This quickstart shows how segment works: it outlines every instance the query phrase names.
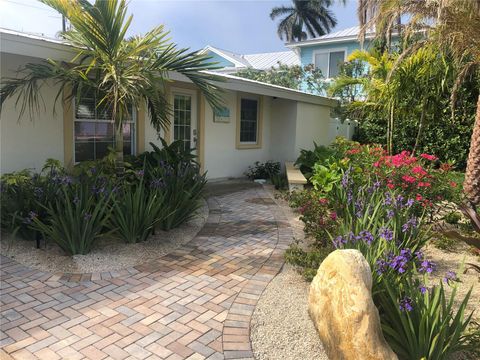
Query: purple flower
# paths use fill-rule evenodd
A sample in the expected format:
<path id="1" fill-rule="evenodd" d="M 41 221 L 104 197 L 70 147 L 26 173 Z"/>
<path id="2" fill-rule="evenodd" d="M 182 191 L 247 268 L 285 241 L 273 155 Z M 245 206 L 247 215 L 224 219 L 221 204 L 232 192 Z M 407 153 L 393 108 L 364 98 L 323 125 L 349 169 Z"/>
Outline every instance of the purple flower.
<path id="1" fill-rule="evenodd" d="M 347 193 L 347 203 L 350 204 L 352 202 L 353 198 L 352 192 L 349 190 Z"/>
<path id="2" fill-rule="evenodd" d="M 394 235 L 393 231 L 389 229 L 386 227 L 381 227 L 379 233 L 379 237 L 384 239 L 388 241 L 394 240 L 393 239 L 393 235 Z"/>
<path id="3" fill-rule="evenodd" d="M 150 187 L 154 189 L 158 189 L 164 187 L 165 184 L 164 183 L 162 179 L 158 178 L 155 179 L 150 182 Z"/>
<path id="4" fill-rule="evenodd" d="M 394 211 L 389 209 L 387 212 L 387 217 L 390 219 L 392 219 L 395 215 Z"/>
<path id="5" fill-rule="evenodd" d="M 409 312 L 413 310 L 413 303 L 412 299 L 408 297 L 404 297 L 404 298 L 400 300 L 399 305 L 400 310 L 403 312 Z"/>
<path id="6" fill-rule="evenodd" d="M 342 177 L 342 181 L 341 183 L 343 188 L 347 188 L 348 187 L 350 182 L 349 178 L 350 168 L 344 172 L 344 173 Z"/>
<path id="7" fill-rule="evenodd" d="M 38 198 L 42 196 L 43 194 L 43 189 L 39 187 L 35 187 L 34 190 L 34 196 Z"/>
<path id="8" fill-rule="evenodd" d="M 28 215 L 25 219 L 24 217 L 23 223 L 27 224 L 31 224 L 33 220 L 34 219 L 38 217 L 38 214 L 36 212 L 32 211 L 31 210 L 28 214 Z"/>
<path id="9" fill-rule="evenodd" d="M 420 250 L 419 250 L 415 252 L 415 257 L 418 259 L 416 260 L 422 261 L 424 259 L 424 255 L 422 251 Z"/>
<path id="10" fill-rule="evenodd" d="M 416 228 L 418 223 L 417 222 L 417 218 L 413 217 L 411 217 L 406 223 L 402 225 L 402 232 L 406 232 L 410 229 L 412 229 Z"/>
<path id="11" fill-rule="evenodd" d="M 405 206 L 410 207 L 414 204 L 414 200 L 412 199 L 408 199 L 405 205 Z"/>
<path id="12" fill-rule="evenodd" d="M 381 185 L 380 181 L 376 180 L 378 181 L 374 182 L 373 187 L 374 189 L 378 189 Z"/>
<path id="13" fill-rule="evenodd" d="M 435 270 L 436 266 L 433 262 L 427 260 L 423 260 L 419 269 L 420 272 L 429 274 L 433 272 Z"/>
<path id="14" fill-rule="evenodd" d="M 85 213 L 84 215 L 84 219 L 87 221 L 91 219 L 90 218 L 93 216 L 89 213 Z"/>
<path id="15" fill-rule="evenodd" d="M 382 259 L 378 259 L 380 260 L 377 260 L 376 265 L 377 269 L 376 270 L 377 274 L 380 275 L 384 273 L 388 268 L 388 262 Z"/>
<path id="16" fill-rule="evenodd" d="M 420 285 L 419 288 L 420 292 L 424 295 L 428 290 L 425 286 L 426 285 Z"/>
<path id="17" fill-rule="evenodd" d="M 374 239 L 374 236 L 368 231 L 364 230 L 359 233 L 359 234 L 362 240 L 368 244 L 370 246 Z"/>
<path id="18" fill-rule="evenodd" d="M 396 198 L 396 206 L 397 208 L 401 208 L 403 207 L 403 203 L 404 197 L 402 195 L 398 195 Z"/>
<path id="19" fill-rule="evenodd" d="M 333 241 L 335 248 L 340 248 L 345 244 L 347 243 L 347 239 L 342 236 L 337 236 Z"/>
<path id="20" fill-rule="evenodd" d="M 80 200 L 76 195 L 74 199 L 73 198 L 73 202 L 76 206 L 80 201 Z"/>
<path id="21" fill-rule="evenodd" d="M 407 269 L 408 263 L 411 259 L 412 258 L 411 251 L 410 249 L 402 249 L 400 253 L 400 255 L 394 256 L 391 260 L 389 264 L 390 268 L 391 268 L 401 274 L 405 273 Z"/>
<path id="22" fill-rule="evenodd" d="M 448 284 L 452 281 L 456 282 L 459 281 L 459 280 L 456 273 L 452 271 L 447 271 L 444 278 L 443 279 L 444 282 Z"/>
<path id="23" fill-rule="evenodd" d="M 390 193 L 387 192 L 385 196 L 384 205 L 388 206 L 392 204 L 392 199 Z"/>
<path id="24" fill-rule="evenodd" d="M 138 170 L 136 173 L 137 176 L 139 177 L 143 177 L 144 175 L 144 170 Z"/>

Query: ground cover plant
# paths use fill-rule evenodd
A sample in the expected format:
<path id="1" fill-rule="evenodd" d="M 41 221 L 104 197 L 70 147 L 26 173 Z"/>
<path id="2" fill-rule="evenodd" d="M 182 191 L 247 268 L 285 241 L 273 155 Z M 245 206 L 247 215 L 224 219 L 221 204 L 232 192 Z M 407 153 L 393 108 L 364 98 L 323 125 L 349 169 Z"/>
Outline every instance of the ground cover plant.
<path id="1" fill-rule="evenodd" d="M 49 160 L 41 173 L 34 173 L 26 170 L 2 176 L 0 183 L 2 194 L 0 201 L 2 230 L 33 240 L 39 237 L 55 243 L 69 255 L 89 253 L 99 237 L 113 236 L 128 243 L 144 241 L 153 233 L 156 226 L 164 230 L 175 228 L 192 218 L 202 203 L 203 190 L 206 182 L 205 174 L 201 174 L 198 165 L 190 152 L 180 151 L 176 143 L 169 145 L 165 143 L 162 149 L 155 147 L 152 151 L 128 159 L 123 172 L 117 172 L 114 154 L 98 161 L 81 163 L 69 171 L 61 167 L 58 161 Z"/>
<path id="2" fill-rule="evenodd" d="M 416 157 L 404 151 L 390 156 L 380 146 L 359 144 L 354 142 L 340 140 L 332 145 L 333 155 L 321 163 L 330 171 L 314 171 L 312 178 L 323 176 L 333 181 L 318 180 L 314 189 L 291 194 L 287 196 L 291 206 L 298 210 L 301 219 L 305 224 L 305 232 L 311 240 L 308 249 L 294 243 L 287 251 L 285 255 L 287 261 L 299 267 L 307 279 L 312 279 L 322 260 L 334 249 L 352 248 L 361 251 L 370 265 L 373 281 L 373 299 L 380 312 L 382 328 L 386 339 L 401 359 L 446 359 L 458 350 L 475 358 L 479 351 L 480 329 L 472 320 L 472 314 L 465 311 L 471 293 L 459 299 L 456 293 L 457 277 L 452 268 L 439 284 L 429 280 L 429 275 L 436 271 L 436 265 L 424 256 L 423 249 L 432 236 L 432 215 L 442 201 L 458 201 L 460 197 L 460 186 L 452 181 L 451 167 L 439 162 L 433 154 L 422 154 Z"/>

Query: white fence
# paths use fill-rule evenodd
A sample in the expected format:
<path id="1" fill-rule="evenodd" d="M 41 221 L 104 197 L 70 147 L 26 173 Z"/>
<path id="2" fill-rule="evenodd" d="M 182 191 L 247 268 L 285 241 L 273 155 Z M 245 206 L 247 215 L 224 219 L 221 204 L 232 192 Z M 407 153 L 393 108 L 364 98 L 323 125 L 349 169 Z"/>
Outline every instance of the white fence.
<path id="1" fill-rule="evenodd" d="M 330 143 L 338 136 L 341 136 L 347 139 L 351 140 L 357 126 L 359 122 L 352 120 L 346 119 L 343 123 L 337 118 L 331 118 L 329 125 L 329 132 L 328 134 Z"/>

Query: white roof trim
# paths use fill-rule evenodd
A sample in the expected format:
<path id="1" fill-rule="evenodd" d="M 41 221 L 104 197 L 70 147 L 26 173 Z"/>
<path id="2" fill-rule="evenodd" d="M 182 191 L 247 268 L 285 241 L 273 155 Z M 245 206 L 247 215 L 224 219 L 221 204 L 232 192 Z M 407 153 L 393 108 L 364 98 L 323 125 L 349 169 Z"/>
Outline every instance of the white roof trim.
<path id="1" fill-rule="evenodd" d="M 236 68 L 237 67 L 246 68 L 246 66 L 245 64 L 240 62 L 232 57 L 226 54 L 219 49 L 213 47 L 209 45 L 208 44 L 205 48 L 200 51 L 200 53 L 205 53 L 209 51 L 210 51 L 226 59 L 234 64 Z"/>
<path id="2" fill-rule="evenodd" d="M 330 107 L 334 107 L 338 105 L 338 100 L 328 97 L 310 94 L 305 92 L 280 86 L 265 83 L 228 74 L 224 74 L 213 71 L 204 71 L 204 73 L 217 76 L 224 79 L 225 81 L 215 83 L 220 87 L 227 90 L 238 91 L 292 100 L 307 103 L 326 106 Z M 191 82 L 186 76 L 178 73 L 170 73 L 169 75 L 171 80 L 186 82 Z"/>

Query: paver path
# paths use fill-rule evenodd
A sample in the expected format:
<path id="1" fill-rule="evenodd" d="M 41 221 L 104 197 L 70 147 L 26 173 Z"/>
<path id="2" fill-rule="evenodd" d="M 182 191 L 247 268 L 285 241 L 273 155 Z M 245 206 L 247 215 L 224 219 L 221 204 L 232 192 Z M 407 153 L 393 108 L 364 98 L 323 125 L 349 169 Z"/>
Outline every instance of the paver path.
<path id="1" fill-rule="evenodd" d="M 151 263 L 116 272 L 80 275 L 49 274 L 25 267 L 6 257 L 1 258 L 1 343 L 0 358 L 29 359 L 105 359 L 228 359 L 253 358 L 249 335 L 250 320 L 258 299 L 270 280 L 277 274 L 283 263 L 282 253 L 292 238 L 292 231 L 281 209 L 270 200 L 266 191 L 259 187 L 250 187 L 231 193 L 218 193 L 208 198 L 210 213 L 206 225 L 192 241 L 170 254 Z"/>

